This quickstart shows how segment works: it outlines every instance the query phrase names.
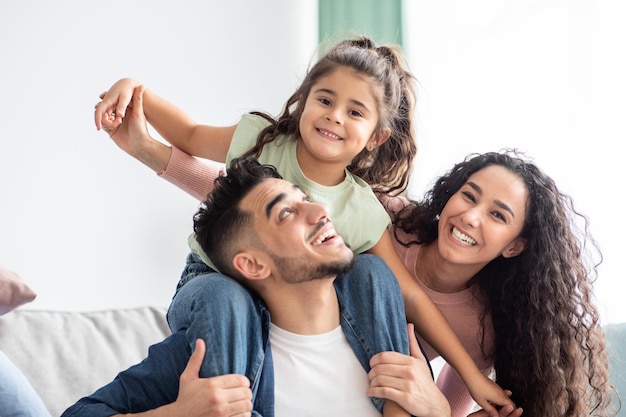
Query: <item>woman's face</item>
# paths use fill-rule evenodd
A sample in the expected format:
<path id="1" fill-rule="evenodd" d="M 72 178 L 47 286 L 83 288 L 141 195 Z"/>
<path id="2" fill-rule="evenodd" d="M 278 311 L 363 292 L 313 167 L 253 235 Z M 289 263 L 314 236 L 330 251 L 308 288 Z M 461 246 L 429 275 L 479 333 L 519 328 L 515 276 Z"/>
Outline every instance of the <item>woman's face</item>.
<path id="1" fill-rule="evenodd" d="M 449 262 L 467 265 L 471 264 L 482 267 L 500 255 L 507 257 L 517 256 L 524 249 L 525 243 L 524 239 L 518 237 L 522 230 L 526 216 L 526 205 L 528 197 L 528 190 L 521 179 L 504 167 L 497 165 L 492 165 L 478 171 L 469 177 L 466 183 L 449 199 L 440 216 L 438 228 L 438 247 L 441 257 Z"/>

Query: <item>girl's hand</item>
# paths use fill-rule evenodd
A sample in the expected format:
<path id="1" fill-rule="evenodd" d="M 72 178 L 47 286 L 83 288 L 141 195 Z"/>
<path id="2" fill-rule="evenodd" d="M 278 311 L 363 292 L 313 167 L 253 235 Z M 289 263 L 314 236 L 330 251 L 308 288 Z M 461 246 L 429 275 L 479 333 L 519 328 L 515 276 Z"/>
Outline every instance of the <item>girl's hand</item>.
<path id="1" fill-rule="evenodd" d="M 434 383 L 430 369 L 426 360 L 422 353 L 415 336 L 413 324 L 408 324 L 410 356 L 395 352 L 382 352 L 373 356 L 370 362 L 371 369 L 368 375 L 370 380 L 370 387 L 367 392 L 368 396 L 384 398 L 395 402 L 413 415 L 424 417 L 449 417 L 451 412 L 449 403 Z"/>
<path id="2" fill-rule="evenodd" d="M 491 417 L 501 417 L 497 410 L 507 406 L 510 407 L 515 411 L 516 407 L 510 398 L 511 392 L 503 390 L 500 386 L 483 374 L 479 373 L 477 378 L 472 379 L 467 385 L 471 395 L 479 406 Z"/>
<path id="3" fill-rule="evenodd" d="M 94 117 L 97 130 L 105 128 L 113 128 L 121 123 L 131 102 L 135 88 L 141 85 L 139 82 L 130 78 L 123 78 L 115 83 L 107 92 L 102 93 L 99 97 L 102 101 L 95 106 L 95 112 Z"/>

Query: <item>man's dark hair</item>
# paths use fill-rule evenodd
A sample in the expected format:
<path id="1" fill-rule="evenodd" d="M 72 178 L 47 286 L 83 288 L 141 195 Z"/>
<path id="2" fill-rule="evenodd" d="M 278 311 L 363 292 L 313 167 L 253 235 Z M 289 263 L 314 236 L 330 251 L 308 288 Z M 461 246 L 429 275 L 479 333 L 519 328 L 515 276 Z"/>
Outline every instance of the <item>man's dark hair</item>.
<path id="1" fill-rule="evenodd" d="M 203 202 L 193 219 L 196 238 L 202 248 L 220 271 L 233 277 L 237 275 L 232 266 L 232 261 L 237 249 L 234 245 L 238 238 L 255 238 L 254 233 L 250 225 L 253 213 L 242 211 L 239 206 L 242 199 L 259 184 L 270 178 L 282 179 L 274 166 L 261 164 L 255 159 L 251 157 L 234 158 L 227 170 L 227 175 L 218 177 L 215 181 L 214 188 Z"/>

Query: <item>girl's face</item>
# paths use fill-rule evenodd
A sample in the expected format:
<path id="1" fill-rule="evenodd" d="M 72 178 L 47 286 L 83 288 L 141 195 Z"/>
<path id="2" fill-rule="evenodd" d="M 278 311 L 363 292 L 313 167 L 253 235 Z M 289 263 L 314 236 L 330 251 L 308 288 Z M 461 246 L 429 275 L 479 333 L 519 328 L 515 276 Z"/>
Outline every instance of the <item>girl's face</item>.
<path id="1" fill-rule="evenodd" d="M 367 146 L 374 147 L 383 143 L 387 137 L 375 133 L 379 119 L 378 103 L 373 92 L 375 88 L 368 80 L 355 74 L 350 68 L 340 67 L 319 79 L 312 87 L 306 100 L 299 124 L 302 142 L 299 156 L 318 163 L 340 163 L 344 168 L 350 164 L 353 158 Z"/>
<path id="2" fill-rule="evenodd" d="M 498 256 L 510 257 L 518 255 L 524 249 L 525 243 L 524 239 L 519 237 L 525 221 L 528 191 L 524 183 L 519 177 L 502 166 L 492 165 L 478 171 L 469 177 L 466 183 L 449 199 L 440 216 L 438 230 L 439 235 L 437 243 L 441 256 L 449 262 L 482 267 Z"/>

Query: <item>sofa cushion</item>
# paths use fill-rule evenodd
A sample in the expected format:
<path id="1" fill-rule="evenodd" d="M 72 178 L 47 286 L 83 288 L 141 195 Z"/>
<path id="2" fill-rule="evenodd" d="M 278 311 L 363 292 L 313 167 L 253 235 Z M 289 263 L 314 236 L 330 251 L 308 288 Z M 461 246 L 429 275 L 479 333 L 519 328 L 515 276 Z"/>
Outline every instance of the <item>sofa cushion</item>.
<path id="1" fill-rule="evenodd" d="M 91 312 L 61 312 L 57 311 L 17 310 L 0 317 L 0 350 L 21 370 L 43 400 L 52 415 L 59 415 L 69 406 L 113 379 L 117 373 L 142 360 L 147 354 L 148 346 L 164 339 L 170 333 L 165 317 L 166 309 L 161 307 L 142 307 Z"/>

